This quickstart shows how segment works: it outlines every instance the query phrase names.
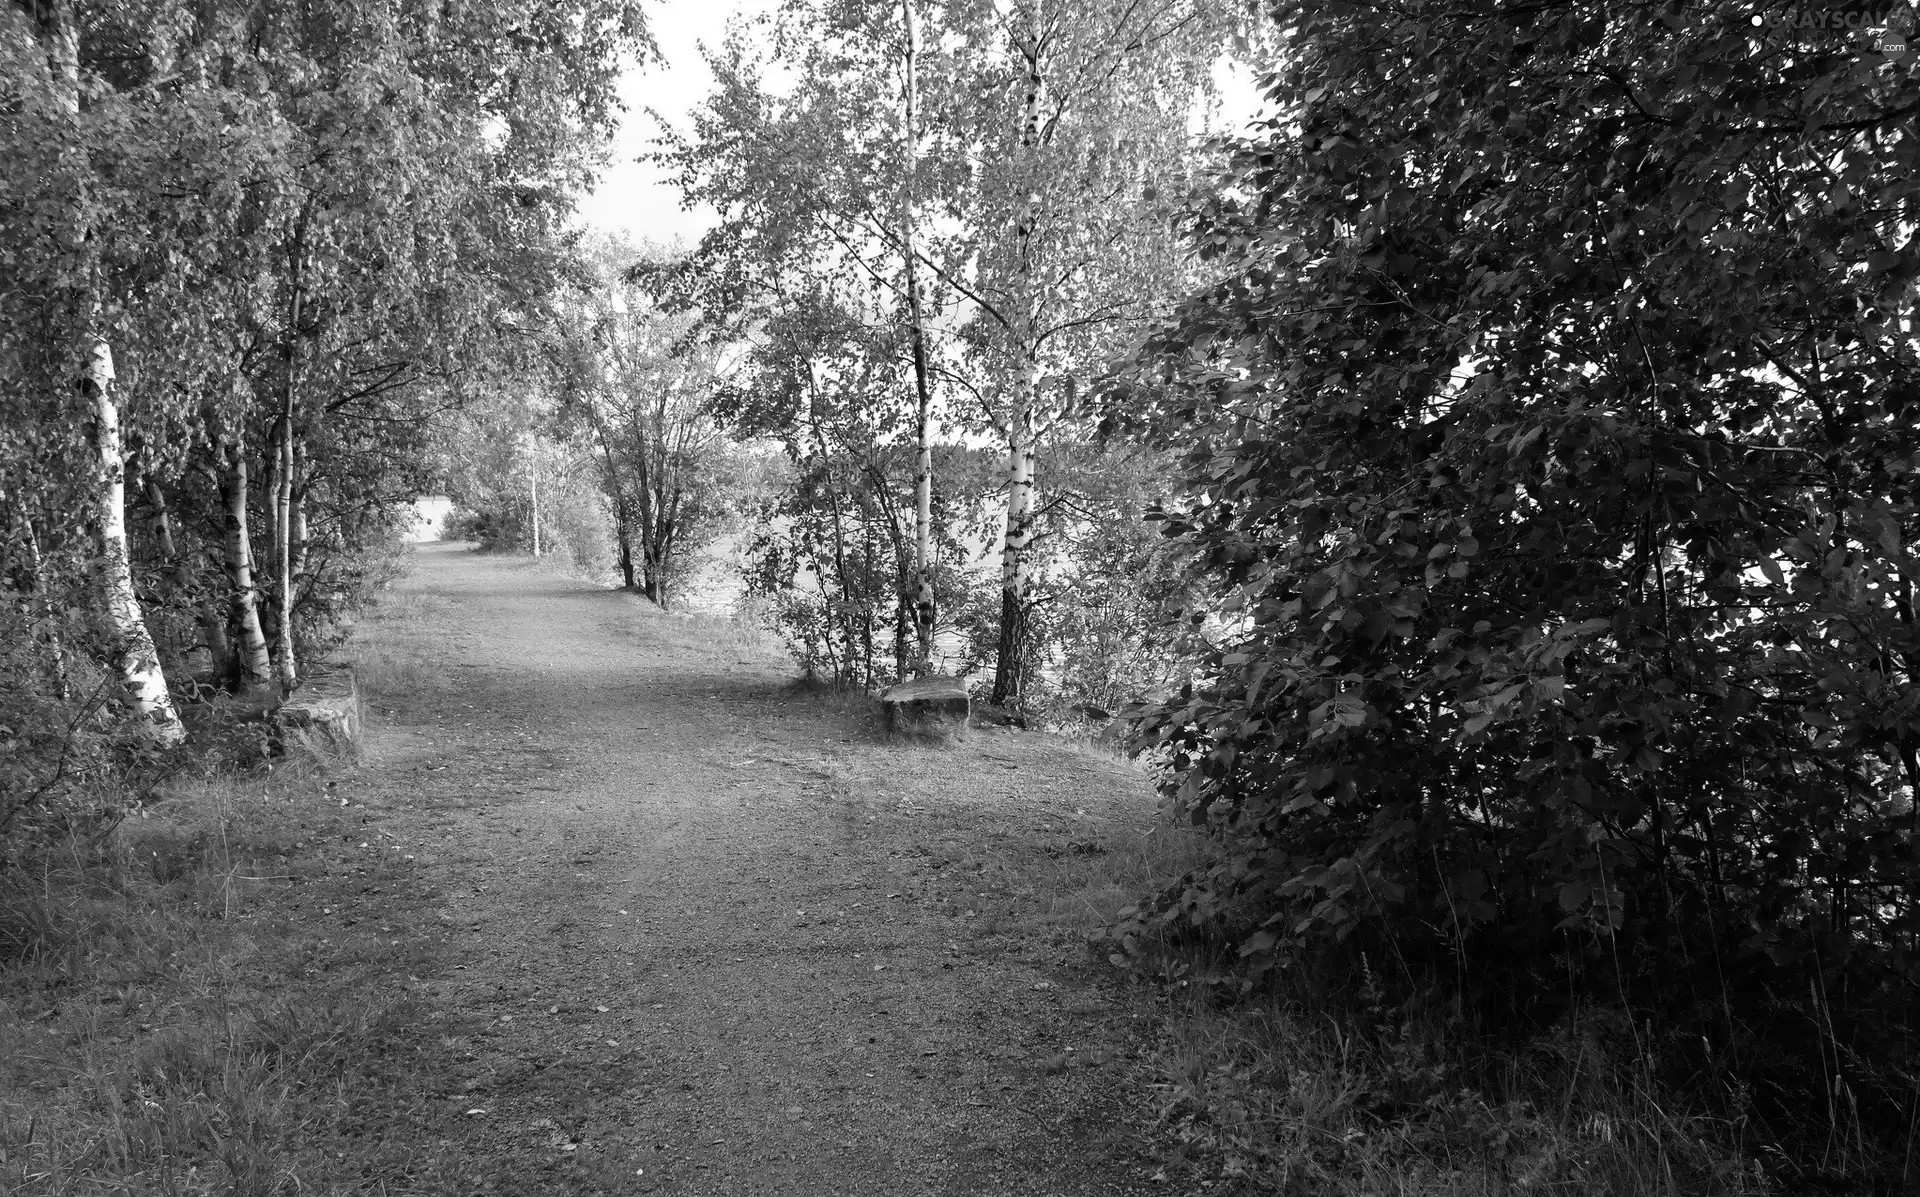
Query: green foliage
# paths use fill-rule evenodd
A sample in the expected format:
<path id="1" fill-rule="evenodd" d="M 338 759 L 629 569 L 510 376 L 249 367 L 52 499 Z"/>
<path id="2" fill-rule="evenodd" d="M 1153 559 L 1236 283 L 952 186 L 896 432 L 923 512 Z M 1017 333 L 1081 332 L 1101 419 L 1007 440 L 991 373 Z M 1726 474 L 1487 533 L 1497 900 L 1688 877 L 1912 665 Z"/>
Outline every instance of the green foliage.
<path id="1" fill-rule="evenodd" d="M 624 58 L 647 47 L 638 7 L 627 0 L 423 5 L 407 0 L 274 6 L 243 0 L 132 5 L 82 2 L 0 6 L 0 277 L 0 623 L 23 634 L 0 655 L 0 725 L 7 727 L 6 838 L 34 812 L 122 807 L 141 776 L 121 762 L 125 682 L 149 683 L 142 712 L 222 688 L 264 685 L 269 641 L 283 682 L 340 641 L 356 607 L 388 571 L 407 501 L 430 485 L 429 428 L 448 410 L 526 370 L 523 337 L 567 271 L 571 193 L 589 178 L 617 107 L 612 83 Z M 99 404 L 79 378 L 110 351 L 115 381 Z M 118 420 L 121 457 L 103 432 Z M 164 681 L 138 666 L 156 654 Z"/>
<path id="2" fill-rule="evenodd" d="M 1480 1008 L 1551 1018 L 1571 991 L 1612 994 L 1656 1021 L 1703 1035 L 1703 1059 L 1733 1058 L 1763 1105 L 1753 1135 L 1787 1137 L 1808 1094 L 1843 1086 L 1878 1144 L 1900 1134 L 1918 1099 L 1887 1036 L 1909 1034 L 1919 973 L 1915 854 L 1920 644 L 1911 597 L 1916 571 L 1914 279 L 1918 274 L 1914 57 L 1879 53 L 1873 35 L 1815 36 L 1754 21 L 1751 5 L 1497 5 L 1457 11 L 1281 4 L 1288 50 L 1271 81 L 1276 119 L 1233 151 L 1233 170 L 1194 210 L 1190 234 L 1222 281 L 1196 296 L 1148 357 L 1136 398 L 1152 396 L 1157 434 L 1187 444 L 1192 494 L 1163 525 L 1206 564 L 1216 602 L 1191 620 L 1212 645 L 1191 688 L 1139 710 L 1136 745 L 1169 761 L 1168 795 L 1237 846 L 1139 917 L 1226 931 L 1256 971 L 1344 942 L 1391 960 L 1409 992 L 1464 991 Z"/>
<path id="3" fill-rule="evenodd" d="M 1186 283 L 1185 262 L 1167 227 L 1194 156 L 1188 122 L 1200 112 L 1237 17 L 1230 7 L 1197 0 L 1064 4 L 1042 0 L 992 6 L 972 0 L 916 0 L 911 9 L 923 34 L 913 58 L 920 113 L 907 128 L 907 10 L 894 0 L 785 3 L 754 35 L 744 22 L 708 60 L 719 83 L 685 137 L 669 136 L 659 159 L 675 172 L 686 199 L 722 214 L 689 265 L 683 297 L 715 335 L 763 343 L 792 368 L 784 384 L 763 370 L 763 406 L 797 411 L 790 396 L 815 384 L 788 349 L 795 325 L 816 322 L 852 348 L 838 367 L 821 359 L 822 389 L 860 392 L 875 444 L 896 445 L 914 403 L 908 330 L 909 260 L 920 286 L 936 438 L 975 448 L 984 437 L 1007 452 L 997 500 L 971 493 L 943 500 L 970 527 L 990 513 L 1003 549 L 999 596 L 977 596 L 944 582 L 959 607 L 942 606 L 941 635 L 967 637 L 966 667 L 992 655 L 997 699 L 1040 696 L 1057 634 L 1086 620 L 1059 616 L 1057 598 L 1081 585 L 1071 574 L 1045 578 L 1030 559 L 1037 511 L 1058 497 L 1051 454 L 1068 454 L 1088 430 L 1066 414 L 1084 383 L 1131 346 Z M 826 620 L 835 601 L 862 612 L 881 596 L 809 600 L 789 612 Z M 772 429 L 749 402 L 738 406 L 741 430 Z M 977 564 L 965 554 L 941 558 L 947 579 Z M 872 501 L 905 513 L 911 503 L 875 488 Z M 869 470 L 864 432 L 843 445 Z M 893 619 L 898 589 L 879 618 Z M 934 494 L 950 485 L 936 469 Z"/>
<path id="4" fill-rule="evenodd" d="M 860 309 L 821 290 L 795 296 L 766 323 L 759 339 L 716 398 L 715 412 L 739 434 L 776 442 L 786 457 L 784 479 L 752 515 L 748 557 L 747 593 L 771 599 L 775 621 L 804 668 L 849 686 L 872 688 L 900 678 L 909 670 L 909 626 L 899 600 L 913 566 L 912 515 L 913 459 L 911 409 L 904 401 L 906 365 L 895 329 L 873 327 Z M 935 448 L 933 521 L 935 602 L 947 613 L 962 606 L 969 583 L 961 534 L 979 496 L 963 479 L 979 475 L 972 453 L 943 444 Z"/>
<path id="5" fill-rule="evenodd" d="M 1189 675 L 1195 649 L 1184 629 L 1167 626 L 1166 614 L 1199 598 L 1182 547 L 1163 538 L 1145 518 L 1177 490 L 1178 456 L 1139 445 L 1081 445 L 1066 443 L 1054 454 L 1047 499 L 1036 513 L 1032 555 L 1036 565 L 1029 625 L 1028 676 L 1018 689 L 1032 708 L 1090 706 L 1112 713 L 1150 694 L 1163 693 Z M 974 659 L 984 665 L 995 658 L 997 610 L 981 612 L 970 637 Z"/>

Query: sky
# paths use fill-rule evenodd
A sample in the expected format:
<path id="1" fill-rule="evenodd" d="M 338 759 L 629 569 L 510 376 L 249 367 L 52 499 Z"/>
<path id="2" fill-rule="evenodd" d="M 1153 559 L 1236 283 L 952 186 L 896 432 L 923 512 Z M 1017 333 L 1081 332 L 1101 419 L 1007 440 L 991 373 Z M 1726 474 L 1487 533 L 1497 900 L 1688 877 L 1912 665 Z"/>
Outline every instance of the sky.
<path id="1" fill-rule="evenodd" d="M 679 238 L 691 243 L 715 222 L 710 211 L 683 211 L 677 190 L 667 182 L 660 168 L 635 160 L 649 151 L 659 127 L 647 112 L 650 107 L 683 131 L 688 127 L 688 113 L 709 94 L 714 81 L 699 53 L 699 45 L 717 46 L 724 37 L 728 18 L 738 9 L 753 13 L 771 8 L 771 0 L 661 0 L 647 8 L 652 30 L 665 62 L 629 67 L 621 80 L 620 93 L 628 111 L 613 147 L 613 159 L 595 191 L 581 202 L 580 217 L 588 225 L 612 231 L 624 231 L 636 240 L 670 241 Z"/>

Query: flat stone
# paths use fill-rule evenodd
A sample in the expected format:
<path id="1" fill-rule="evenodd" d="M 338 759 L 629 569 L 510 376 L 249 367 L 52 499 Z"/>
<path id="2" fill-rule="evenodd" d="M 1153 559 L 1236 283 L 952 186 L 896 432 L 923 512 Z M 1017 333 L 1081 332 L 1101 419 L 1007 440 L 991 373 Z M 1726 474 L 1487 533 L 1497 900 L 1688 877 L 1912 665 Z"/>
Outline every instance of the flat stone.
<path id="1" fill-rule="evenodd" d="M 361 726 L 359 696 L 351 669 L 338 668 L 329 672 L 308 677 L 275 713 L 274 720 L 282 729 L 301 734 L 335 749 L 348 749 L 358 740 Z"/>
<path id="2" fill-rule="evenodd" d="M 881 698 L 886 728 L 889 734 L 945 741 L 964 737 L 967 727 L 971 704 L 967 688 L 958 679 L 944 675 L 935 675 L 901 683 L 887 691 Z"/>

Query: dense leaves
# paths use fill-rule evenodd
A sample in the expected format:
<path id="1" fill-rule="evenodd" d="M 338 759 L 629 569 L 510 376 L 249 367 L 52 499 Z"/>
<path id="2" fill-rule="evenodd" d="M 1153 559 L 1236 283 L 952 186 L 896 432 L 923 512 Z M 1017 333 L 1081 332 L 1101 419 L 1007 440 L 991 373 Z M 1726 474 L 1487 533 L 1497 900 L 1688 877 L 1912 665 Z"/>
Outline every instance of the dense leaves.
<path id="1" fill-rule="evenodd" d="M 617 110 L 612 84 L 623 60 L 647 49 L 638 7 L 623 0 L 482 4 L 225 2 L 136 6 L 56 0 L 8 0 L 0 19 L 0 239 L 0 558 L 10 607 L 38 649 L 3 670 L 24 711 L 83 700 L 72 679 L 107 664 L 109 710 L 127 693 L 175 738 L 168 695 L 297 683 L 300 665 L 327 649 L 413 497 L 431 481 L 424 448 L 433 418 L 526 369 L 519 329 L 539 320 L 567 265 L 570 196 L 590 175 Z"/>
<path id="2" fill-rule="evenodd" d="M 1909 1017 L 1920 973 L 1915 857 L 1920 645 L 1913 604 L 1920 357 L 1912 323 L 1920 253 L 1920 89 L 1910 53 L 1881 52 L 1877 33 L 1800 30 L 1727 5 L 1281 5 L 1288 49 L 1269 85 L 1277 117 L 1233 150 L 1233 171 L 1195 210 L 1190 233 L 1223 281 L 1193 298 L 1145 363 L 1139 392 L 1157 400 L 1155 434 L 1190 443 L 1191 496 L 1164 528 L 1205 558 L 1220 601 L 1202 626 L 1215 645 L 1193 687 L 1140 711 L 1139 741 L 1171 762 L 1170 793 L 1238 848 L 1140 917 L 1228 928 L 1256 969 L 1341 940 L 1394 960 L 1411 986 L 1458 980 L 1499 1005 L 1547 1014 L 1585 986 L 1614 991 L 1731 1051 L 1815 985 L 1856 1095 L 1888 1122 L 1905 1117 L 1862 1029 Z M 1824 1082 L 1811 1053 L 1756 1072 L 1774 1096 Z"/>

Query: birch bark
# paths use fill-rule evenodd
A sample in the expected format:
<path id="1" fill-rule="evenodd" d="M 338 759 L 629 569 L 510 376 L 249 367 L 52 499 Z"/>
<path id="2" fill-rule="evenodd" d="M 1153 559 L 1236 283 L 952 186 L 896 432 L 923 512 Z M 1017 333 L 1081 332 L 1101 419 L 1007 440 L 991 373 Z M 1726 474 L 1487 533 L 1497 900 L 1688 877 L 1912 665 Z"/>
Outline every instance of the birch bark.
<path id="1" fill-rule="evenodd" d="M 1018 354 L 1013 400 L 1004 431 L 1007 439 L 1007 511 L 1002 553 L 1002 610 L 991 701 L 997 706 L 1020 701 L 1027 668 L 1027 628 L 1028 552 L 1033 530 L 1033 502 L 1036 461 L 1035 410 L 1038 383 L 1037 334 L 1039 303 L 1036 280 L 1034 239 L 1038 214 L 1038 190 L 1030 190 L 1015 227 L 1017 241 L 1015 350 Z M 1043 42 L 1038 14 L 1028 9 L 1029 34 L 1013 48 L 1027 69 L 1019 146 L 1029 170 L 1041 137 L 1041 115 L 1044 99 Z"/>
<path id="2" fill-rule="evenodd" d="M 109 655 L 148 734 L 164 744 L 177 744 L 185 739 L 185 730 L 172 701 L 157 650 L 134 591 L 125 508 L 125 463 L 120 432 L 118 405 L 114 396 L 115 375 L 110 348 L 104 339 L 93 340 L 81 387 L 94 403 L 94 434 L 97 469 L 95 500 L 101 550 L 100 567 L 104 604 L 110 631 Z"/>
<path id="3" fill-rule="evenodd" d="M 292 503 L 292 420 L 284 413 L 277 427 L 274 486 L 271 497 L 274 513 L 272 546 L 274 577 L 274 639 L 271 653 L 272 677 L 286 690 L 294 689 L 298 679 L 292 636 L 292 615 L 294 592 L 291 575 Z"/>
<path id="4" fill-rule="evenodd" d="M 918 151 L 918 83 L 917 78 L 918 30 L 911 0 L 902 0 L 906 36 L 904 126 L 906 169 L 906 197 L 902 227 L 916 400 L 916 453 L 914 559 L 910 593 L 903 597 L 905 606 L 912 611 L 916 635 L 915 673 L 921 675 L 930 672 L 936 616 L 931 537 L 931 490 L 932 486 L 931 409 L 925 341 L 923 304 L 915 243 Z"/>
<path id="5" fill-rule="evenodd" d="M 125 512 L 125 465 L 111 346 L 98 330 L 101 319 L 98 270 L 89 246 L 89 231 L 80 224 L 80 203 L 72 232 L 81 262 L 78 273 L 86 285 L 77 310 L 90 325 L 86 358 L 80 377 L 80 390 L 93 406 L 95 469 L 93 503 L 100 544 L 99 575 L 100 597 L 109 628 L 109 657 L 149 735 L 164 744 L 176 744 L 185 739 L 185 730 L 172 701 L 155 645 L 134 591 Z M 51 63 L 64 108 L 77 120 L 81 112 L 78 24 L 71 0 L 56 0 L 44 8 L 43 24 Z"/>
<path id="6" fill-rule="evenodd" d="M 243 689 L 251 690 L 270 684 L 273 676 L 267 641 L 261 626 L 253 570 L 251 543 L 248 527 L 248 478 L 245 452 L 229 445 L 225 451 L 227 470 L 220 483 L 221 497 L 226 513 L 226 562 L 230 583 L 232 622 L 239 632 L 238 665 Z"/>

